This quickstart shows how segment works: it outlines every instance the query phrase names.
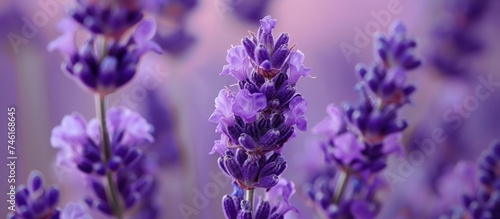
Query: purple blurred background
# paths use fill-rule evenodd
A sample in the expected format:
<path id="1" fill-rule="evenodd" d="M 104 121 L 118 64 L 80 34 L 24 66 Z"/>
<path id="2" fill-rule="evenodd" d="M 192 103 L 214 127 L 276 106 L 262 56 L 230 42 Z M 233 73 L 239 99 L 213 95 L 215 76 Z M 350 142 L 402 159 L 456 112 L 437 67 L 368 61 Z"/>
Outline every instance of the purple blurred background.
<path id="1" fill-rule="evenodd" d="M 164 125 L 156 138 L 163 146 L 158 155 L 161 164 L 160 177 L 161 205 L 165 218 L 182 218 L 179 208 L 180 203 L 193 207 L 199 198 L 193 190 L 202 191 L 207 185 L 216 182 L 210 175 L 221 173 L 216 161 L 219 156 L 209 155 L 214 140 L 218 139 L 214 124 L 207 121 L 214 108 L 214 99 L 221 88 L 234 82 L 234 78 L 218 76 L 225 62 L 226 51 L 233 45 L 237 45 L 246 32 L 258 28 L 257 16 L 270 14 L 279 21 L 275 32 L 289 32 L 293 43 L 306 55 L 305 64 L 313 69 L 311 73 L 315 78 L 305 78 L 298 86 L 298 90 L 308 101 L 309 129 L 326 116 L 325 110 L 326 104 L 357 100 L 357 93 L 352 89 L 357 80 L 353 69 L 357 62 L 370 63 L 372 59 L 371 32 L 368 44 L 347 58 L 341 49 L 342 42 L 355 46 L 357 30 L 374 24 L 387 33 L 389 21 L 400 19 L 406 24 L 411 35 L 416 37 L 420 46 L 418 50 L 424 60 L 424 67 L 411 74 L 408 80 L 418 86 L 413 107 L 406 108 L 401 116 L 408 119 L 411 126 L 405 133 L 405 142 L 411 142 L 415 135 L 422 139 L 431 137 L 430 130 L 445 123 L 442 114 L 456 103 L 462 103 L 468 95 L 474 95 L 479 76 L 496 78 L 500 82 L 500 44 L 497 37 L 500 33 L 500 4 L 492 0 L 483 18 L 473 30 L 483 45 L 483 49 L 465 60 L 468 70 L 458 77 L 442 74 L 431 64 L 434 51 L 441 43 L 434 34 L 437 23 L 442 22 L 447 12 L 443 1 L 381 0 L 370 1 L 350 0 L 275 0 L 266 2 L 262 12 L 241 12 L 246 8 L 238 5 L 250 0 L 231 1 L 227 0 L 201 0 L 182 21 L 186 32 L 194 37 L 182 53 L 166 51 L 163 55 L 147 54 L 134 81 L 124 89 L 111 96 L 109 104 L 126 106 L 141 113 L 153 124 Z M 11 105 L 17 107 L 17 181 L 25 183 L 30 170 L 37 169 L 44 173 L 49 182 L 61 184 L 64 202 L 79 200 L 71 183 L 70 174 L 54 166 L 56 150 L 51 147 L 49 139 L 52 128 L 59 123 L 64 115 L 77 111 L 89 119 L 95 117 L 93 96 L 81 89 L 60 70 L 62 58 L 57 52 L 47 52 L 47 44 L 58 36 L 57 23 L 65 14 L 73 1 L 37 0 L 0 0 L 0 69 L 0 112 L 4 113 L 0 118 L 0 140 L 5 146 L 7 121 L 6 108 Z M 449 136 L 447 142 L 438 145 L 438 152 L 426 158 L 430 161 L 438 160 L 452 153 L 456 158 L 474 161 L 491 140 L 500 137 L 500 91 L 494 90 L 488 99 L 480 101 L 477 110 L 472 111 L 469 118 L 465 118 L 459 134 Z M 292 201 L 299 209 L 302 215 L 290 215 L 290 218 L 310 218 L 312 211 L 306 205 L 306 198 L 299 187 L 307 178 L 307 169 L 304 164 L 305 156 L 314 146 L 315 137 L 308 132 L 299 132 L 296 138 L 287 144 L 285 153 L 289 166 L 283 175 L 288 179 L 294 181 L 298 190 Z M 414 190 L 428 191 L 425 184 L 409 185 L 419 180 L 420 174 L 415 174 L 405 180 L 396 193 L 388 196 L 383 212 L 390 216 L 380 218 L 393 218 L 401 204 L 394 200 L 402 200 Z M 222 218 L 221 197 L 233 190 L 228 183 L 213 197 L 208 197 L 190 218 Z M 32 22 L 33 18 L 40 19 L 35 33 L 23 33 L 26 19 Z M 12 43 L 12 33 L 24 40 L 17 46 Z M 390 18 L 381 24 L 378 15 L 389 12 Z M 418 173 L 435 168 L 426 164 L 419 167 Z M 0 176 L 7 176 L 7 168 L 4 163 L 0 167 Z M 55 2 L 55 6 L 44 10 L 43 2 Z M 3 195 L 7 188 L 5 179 L 0 179 Z M 6 206 L 1 206 L 0 215 L 6 214 Z M 6 149 L 3 145 L 1 156 L 6 157 Z"/>

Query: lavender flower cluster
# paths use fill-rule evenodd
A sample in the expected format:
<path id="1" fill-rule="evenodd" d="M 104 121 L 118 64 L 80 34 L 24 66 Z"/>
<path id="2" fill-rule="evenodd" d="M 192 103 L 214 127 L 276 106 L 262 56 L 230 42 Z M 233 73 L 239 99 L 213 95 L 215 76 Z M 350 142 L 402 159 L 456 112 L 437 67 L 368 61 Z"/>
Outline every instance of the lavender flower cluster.
<path id="1" fill-rule="evenodd" d="M 60 125 L 52 129 L 51 143 L 53 147 L 59 149 L 56 164 L 73 172 L 78 171 L 80 179 L 88 186 L 88 192 L 83 199 L 87 206 L 109 216 L 120 218 L 131 216 L 129 210 L 141 204 L 141 198 L 151 195 L 154 183 L 153 171 L 148 166 L 144 145 L 153 142 L 152 127 L 141 115 L 125 108 L 111 108 L 107 110 L 105 99 L 107 95 L 115 92 L 129 82 L 137 72 L 137 65 L 142 55 L 149 50 L 160 52 L 159 46 L 150 40 L 155 34 L 155 22 L 147 19 L 143 20 L 142 10 L 136 1 L 111 2 L 78 0 L 70 18 L 65 20 L 60 25 L 64 32 L 62 36 L 49 44 L 49 50 L 56 49 L 61 51 L 65 59 L 63 68 L 71 78 L 95 95 L 96 99 L 96 111 L 98 117 L 87 122 L 83 116 L 78 113 L 73 113 L 64 117 Z M 12 218 L 57 218 L 61 217 L 66 219 L 77 218 L 91 218 L 82 216 L 87 211 L 83 206 L 73 205 L 68 213 L 61 212 L 55 208 L 59 195 L 59 190 L 55 187 L 44 189 L 40 174 L 35 172 L 31 175 L 28 188 L 22 188 L 17 191 L 17 212 Z M 84 31 L 89 37 L 82 45 L 78 45 L 75 39 L 78 31 Z M 140 210 L 140 214 L 153 218 L 158 217 Z M 141 206 L 149 209 L 152 205 L 150 206 Z"/>
<path id="2" fill-rule="evenodd" d="M 60 190 L 58 186 L 54 185 L 50 186 L 46 186 L 43 176 L 40 172 L 35 170 L 30 173 L 27 185 L 20 185 L 16 194 L 16 211 L 12 212 L 7 215 L 7 219 L 21 219 L 25 218 L 44 219 L 93 219 L 82 205 L 70 202 L 66 206 L 62 211 L 57 207 L 60 197 Z"/>
<path id="3" fill-rule="evenodd" d="M 434 31 L 437 42 L 431 58 L 432 63 L 443 75 L 465 77 L 468 70 L 467 64 L 467 60 L 471 55 L 481 51 L 484 46 L 477 34 L 477 27 L 481 20 L 485 15 L 491 4 L 489 0 L 444 0 L 442 2 L 446 11 L 444 18 L 436 24 Z"/>
<path id="4" fill-rule="evenodd" d="M 448 212 L 440 217 L 441 219 L 456 218 L 462 219 L 469 218 L 500 218 L 500 145 L 500 141 L 494 141 L 488 150 L 483 152 L 482 156 L 478 160 L 478 166 L 474 175 L 478 175 L 476 179 L 468 179 L 468 181 L 478 181 L 477 185 L 472 188 L 472 192 L 461 194 L 462 200 L 462 206 L 452 206 Z"/>
<path id="5" fill-rule="evenodd" d="M 238 80 L 238 90 L 234 92 L 228 88 L 222 89 L 215 101 L 216 109 L 208 120 L 217 124 L 216 132 L 221 134 L 221 139 L 216 141 L 211 153 L 218 152 L 221 156 L 218 160 L 220 168 L 236 182 L 237 186 L 245 191 L 248 197 L 243 201 L 240 195 L 225 196 L 223 200 L 224 211 L 227 218 L 281 218 L 290 208 L 280 211 L 269 211 L 269 203 L 260 201 L 257 210 L 253 210 L 253 193 L 255 188 L 263 188 L 269 190 L 281 182 L 279 177 L 286 168 L 286 162 L 281 153 L 284 148 L 284 144 L 295 134 L 295 128 L 305 132 L 307 125 L 305 115 L 307 103 L 303 97 L 296 92 L 296 84 L 300 77 L 309 76 L 310 68 L 303 66 L 304 54 L 299 51 L 292 51 L 293 46 L 289 46 L 289 37 L 288 33 L 282 33 L 276 40 L 272 35 L 277 21 L 266 15 L 261 21 L 261 25 L 257 33 L 250 33 L 251 37 L 244 37 L 241 45 L 235 46 L 228 50 L 227 60 L 228 64 L 224 66 L 221 75 L 230 75 Z M 286 196 L 284 202 L 288 203 L 289 196 Z M 272 210 L 278 206 L 271 206 Z"/>
<path id="6" fill-rule="evenodd" d="M 186 52 L 189 47 L 196 42 L 196 37 L 188 31 L 188 25 L 187 25 L 189 16 L 198 4 L 198 0 L 147 0 L 149 10 L 155 13 L 157 20 L 162 20 L 158 23 L 169 23 L 170 25 L 165 24 L 160 26 L 159 30 L 154 37 L 154 40 L 167 52 L 173 55 L 181 55 Z"/>
<path id="7" fill-rule="evenodd" d="M 375 192 L 383 185 L 377 174 L 387 166 L 387 159 L 389 155 L 401 151 L 400 141 L 402 132 L 407 126 L 406 122 L 398 118 L 398 110 L 406 104 L 411 102 L 410 96 L 415 90 L 415 86 L 406 84 L 407 71 L 414 70 L 422 63 L 413 53 L 416 43 L 413 39 L 407 37 L 407 32 L 402 23 L 394 23 L 390 36 L 377 35 L 375 45 L 376 60 L 369 68 L 359 64 L 356 68 L 361 80 L 355 87 L 360 94 L 360 100 L 357 104 L 345 103 L 341 109 L 333 104 L 328 105 L 327 110 L 328 116 L 313 128 L 313 133 L 320 134 L 328 138 L 321 145 L 324 153 L 326 162 L 330 165 L 329 169 L 312 178 L 311 182 L 305 186 L 309 196 L 323 211 L 327 218 L 374 218 L 380 209 L 380 205 L 375 198 Z"/>
<path id="8" fill-rule="evenodd" d="M 76 6 L 70 18 L 63 20 L 58 27 L 63 31 L 63 35 L 49 44 L 48 49 L 61 51 L 65 58 L 63 68 L 70 76 L 90 91 L 104 95 L 112 93 L 127 83 L 134 77 L 140 57 L 146 52 L 152 50 L 160 54 L 161 50 L 158 45 L 151 40 L 156 31 L 156 23 L 150 19 L 141 20 L 143 16 L 142 12 L 134 6 L 133 1 L 126 1 L 121 3 L 80 0 Z M 76 38 L 77 31 L 82 31 L 90 35 L 82 45 L 77 45 Z"/>

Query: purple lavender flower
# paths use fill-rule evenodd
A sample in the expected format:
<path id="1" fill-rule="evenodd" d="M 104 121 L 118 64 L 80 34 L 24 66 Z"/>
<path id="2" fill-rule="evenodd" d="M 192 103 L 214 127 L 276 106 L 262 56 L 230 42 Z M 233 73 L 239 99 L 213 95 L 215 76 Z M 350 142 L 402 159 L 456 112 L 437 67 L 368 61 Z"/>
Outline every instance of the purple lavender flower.
<path id="1" fill-rule="evenodd" d="M 198 5 L 198 0 L 149 0 L 145 1 L 148 9 L 168 18 L 178 21 L 182 21 L 186 19 L 187 15 Z"/>
<path id="2" fill-rule="evenodd" d="M 479 177 L 480 185 L 478 191 L 476 191 L 475 197 L 465 195 L 462 202 L 473 218 L 500 218 L 500 172 L 498 171 L 500 166 L 500 141 L 494 141 L 488 151 L 484 152 L 478 162 L 479 164 Z"/>
<path id="3" fill-rule="evenodd" d="M 452 170 L 446 173 L 440 177 L 437 183 L 437 190 L 439 193 L 439 202 L 447 208 L 450 206 L 455 206 L 460 204 L 462 200 L 462 196 L 466 195 L 470 196 L 474 194 L 479 185 L 478 175 L 477 170 L 476 164 L 472 162 L 460 161 L 455 166 Z"/>
<path id="4" fill-rule="evenodd" d="M 326 135 L 328 139 L 323 145 L 327 161 L 335 161 L 343 167 L 358 172 L 368 171 L 368 174 L 377 172 L 385 168 L 387 156 L 392 153 L 401 151 L 398 141 L 400 133 L 407 127 L 406 121 L 398 119 L 397 113 L 403 104 L 409 102 L 409 95 L 416 89 L 412 86 L 407 86 L 405 82 L 406 78 L 405 71 L 414 69 L 420 65 L 421 61 L 412 53 L 416 45 L 415 41 L 406 38 L 406 29 L 402 23 L 396 23 L 390 36 L 379 35 L 376 44 L 375 50 L 378 57 L 370 71 L 364 68 L 357 68 L 361 76 L 361 83 L 357 84 L 356 88 L 360 94 L 360 101 L 355 104 L 345 103 L 342 110 L 336 109 L 334 105 L 329 105 L 327 109 L 329 116 L 314 128 L 313 132 Z M 368 88 L 373 97 L 369 97 Z"/>
<path id="5" fill-rule="evenodd" d="M 350 131 L 363 138 L 363 141 L 372 144 L 376 144 L 380 143 L 389 135 L 403 131 L 407 127 L 407 123 L 404 119 L 400 121 L 397 117 L 397 111 L 399 107 L 395 105 L 376 106 L 374 102 L 370 98 L 365 90 L 365 86 L 356 86 L 360 94 L 360 101 L 356 104 L 351 104 L 347 103 L 343 105 L 343 109 Z"/>
<path id="6" fill-rule="evenodd" d="M 375 218 L 380 210 L 380 206 L 375 199 L 375 193 L 381 186 L 378 173 L 387 166 L 386 162 L 389 155 L 401 151 L 401 132 L 407 127 L 407 123 L 397 117 L 398 110 L 405 104 L 409 102 L 409 95 L 416 89 L 412 86 L 406 86 L 406 70 L 413 70 L 422 62 L 413 55 L 413 49 L 416 45 L 415 41 L 406 38 L 406 28 L 400 23 L 396 23 L 389 37 L 379 35 L 375 47 L 377 58 L 370 70 L 358 66 L 361 82 L 357 84 L 355 88 L 360 94 L 360 101 L 354 104 L 348 103 L 343 104 L 342 110 L 331 104 L 327 107 L 328 116 L 313 128 L 313 133 L 324 135 L 327 139 L 321 143 L 327 165 L 326 172 L 321 172 L 315 177 L 306 186 L 310 199 L 321 208 L 320 212 L 329 218 Z M 371 92 L 371 98 L 367 89 Z"/>
<path id="7" fill-rule="evenodd" d="M 310 200 L 312 200 L 314 207 L 318 209 L 318 213 L 324 218 L 367 218 L 365 219 L 375 218 L 381 207 L 375 195 L 377 190 L 385 186 L 377 175 L 369 185 L 360 178 L 352 177 L 345 186 L 345 190 L 342 198 L 336 201 L 337 197 L 336 196 L 340 189 L 337 183 L 342 176 L 342 171 L 331 165 L 326 165 L 323 169 L 319 170 L 304 184 L 303 189 Z"/>
<path id="8" fill-rule="evenodd" d="M 130 81 L 135 75 L 138 63 L 142 55 L 150 49 L 160 54 L 161 50 L 158 45 L 150 40 L 153 37 L 156 30 L 156 23 L 152 20 L 148 19 L 138 24 L 136 30 L 127 38 L 120 36 L 117 38 L 110 38 L 103 35 L 92 34 L 78 50 L 75 40 L 76 33 L 78 29 L 77 24 L 73 21 L 68 19 L 62 21 L 59 28 L 64 31 L 63 35 L 49 44 L 48 49 L 51 50 L 57 49 L 62 52 L 65 57 L 65 62 L 62 67 L 69 73 L 69 76 L 88 89 L 101 95 L 106 95 L 112 93 Z"/>
<path id="9" fill-rule="evenodd" d="M 281 215 L 285 215 L 287 212 L 292 211 L 299 213 L 299 211 L 296 207 L 291 204 L 290 199 L 292 195 L 296 192 L 294 183 L 283 178 L 280 178 L 277 185 L 266 192 L 266 200 L 268 200 L 271 206 L 275 206 L 275 212 Z"/>
<path id="10" fill-rule="evenodd" d="M 226 89 L 221 90 L 216 100 L 216 109 L 209 119 L 210 122 L 218 123 L 217 132 L 224 133 L 229 139 L 228 144 L 229 148 L 241 147 L 254 154 L 261 155 L 280 149 L 283 145 L 294 133 L 295 127 L 303 131 L 307 129 L 307 121 L 304 115 L 306 110 L 307 104 L 305 100 L 300 94 L 296 94 L 296 83 L 300 77 L 309 75 L 310 69 L 303 65 L 304 55 L 299 51 L 290 51 L 288 44 L 289 39 L 288 34 L 282 33 L 275 43 L 272 33 L 277 21 L 268 16 L 261 20 L 261 26 L 257 34 L 252 33 L 250 38 L 245 36 L 242 41 L 243 46 L 236 46 L 228 50 L 227 60 L 229 64 L 224 66 L 221 75 L 231 75 L 239 81 L 239 90 L 235 93 Z"/>
<path id="11" fill-rule="evenodd" d="M 166 101 L 157 91 L 147 91 L 146 107 L 147 115 L 145 118 L 150 121 L 154 128 L 153 136 L 156 141 L 148 148 L 148 152 L 155 155 L 157 162 L 161 165 L 178 165 L 181 159 L 180 150 L 181 145 L 178 139 L 176 126 L 177 126 L 175 111 L 170 101 Z"/>
<path id="12" fill-rule="evenodd" d="M 251 22 L 253 22 L 258 23 L 259 19 L 263 17 L 268 8 L 269 4 L 272 0 L 256 0 L 252 1 L 236 0 L 228 0 L 228 4 L 233 10 L 234 8 L 234 15 L 241 19 Z"/>
<path id="13" fill-rule="evenodd" d="M 65 116 L 62 121 L 60 126 L 57 126 L 52 130 L 51 143 L 53 147 L 60 149 L 57 158 L 57 163 L 72 167 L 76 167 L 85 173 L 91 173 L 99 175 L 105 175 L 107 171 L 115 171 L 132 163 L 138 159 L 141 153 L 140 145 L 146 143 L 150 143 L 154 140 L 151 134 L 152 128 L 140 115 L 125 108 L 111 108 L 107 114 L 108 125 L 113 153 L 112 157 L 107 163 L 103 163 L 100 150 L 102 146 L 100 141 L 99 123 L 96 118 L 87 123 L 83 117 L 77 113 Z"/>
<path id="14" fill-rule="evenodd" d="M 446 0 L 442 1 L 445 12 L 442 20 L 437 22 L 433 30 L 436 42 L 433 46 L 431 57 L 431 62 L 438 72 L 447 76 L 453 76 L 466 77 L 469 64 L 469 58 L 473 55 L 481 51 L 484 47 L 483 43 L 477 35 L 476 27 L 481 23 L 482 19 L 486 14 L 490 5 L 490 0 Z"/>
<path id="15" fill-rule="evenodd" d="M 100 123 L 96 118 L 87 123 L 81 115 L 76 113 L 64 117 L 61 125 L 54 128 L 52 132 L 51 143 L 54 147 L 60 149 L 58 156 L 58 163 L 78 169 L 89 176 L 87 180 L 94 194 L 86 198 L 86 202 L 91 208 L 95 208 L 106 214 L 111 215 L 113 214 L 102 179 L 106 174 L 113 174 L 115 177 L 113 182 L 117 185 L 118 192 L 123 200 L 125 210 L 129 209 L 139 202 L 140 198 L 148 192 L 153 182 L 151 175 L 143 171 L 144 162 L 143 151 L 141 145 L 145 143 L 150 143 L 154 140 L 151 134 L 152 128 L 139 114 L 124 108 L 111 108 L 107 114 L 107 130 L 109 134 L 111 152 L 110 158 L 106 160 L 101 152 L 103 147 L 99 130 Z"/>
<path id="16" fill-rule="evenodd" d="M 16 205 L 16 211 L 7 215 L 7 218 L 12 219 L 26 219 L 30 218 L 37 219 L 60 219 L 60 211 L 57 207 L 60 194 L 59 189 L 56 185 L 46 187 L 42 174 L 37 171 L 32 171 L 29 176 L 28 184 L 19 186 L 15 195 Z"/>
<path id="17" fill-rule="evenodd" d="M 393 24 L 391 35 L 387 37 L 383 35 L 379 35 L 376 40 L 375 47 L 377 59 L 368 69 L 362 65 L 357 65 L 357 70 L 362 80 L 370 91 L 379 98 L 380 104 L 386 105 L 391 104 L 398 106 L 411 101 L 409 97 L 415 90 L 415 86 L 405 84 L 406 80 L 406 71 L 412 70 L 420 66 L 421 61 L 412 53 L 417 44 L 413 39 L 408 39 L 406 35 L 406 29 L 401 22 Z"/>
<path id="18" fill-rule="evenodd" d="M 466 179 L 470 184 L 462 194 L 462 202 L 463 206 L 451 206 L 450 210 L 441 218 L 458 218 L 462 219 L 469 218 L 500 218 L 500 174 L 499 170 L 500 164 L 500 141 L 496 140 L 491 143 L 491 147 L 481 155 L 481 156 L 478 160 L 478 170 L 477 172 L 478 178 L 473 178 L 474 176 L 470 176 Z M 476 172 L 472 170 L 468 170 L 467 173 Z M 476 186 L 477 182 L 479 182 L 479 186 Z M 474 190 L 471 195 L 471 190 Z"/>
<path id="19" fill-rule="evenodd" d="M 283 33 L 276 40 L 272 33 L 277 21 L 266 15 L 261 21 L 261 25 L 257 34 L 253 33 L 242 39 L 242 44 L 229 49 L 226 59 L 228 64 L 224 66 L 221 75 L 230 75 L 237 79 L 239 87 L 238 91 L 233 91 L 228 88 L 221 90 L 215 101 L 215 110 L 208 120 L 217 124 L 216 132 L 221 134 L 221 139 L 216 141 L 211 153 L 217 152 L 222 156 L 218 160 L 220 168 L 235 181 L 238 187 L 245 191 L 245 198 L 237 196 L 224 196 L 223 205 L 227 218 L 263 218 L 282 218 L 285 213 L 292 209 L 287 201 L 283 203 L 271 203 L 279 205 L 271 210 L 269 201 L 261 201 L 255 210 L 253 206 L 253 195 L 256 188 L 272 189 L 279 184 L 279 177 L 286 168 L 286 162 L 281 155 L 284 144 L 295 134 L 295 128 L 305 132 L 307 128 L 307 120 L 305 116 L 307 103 L 301 95 L 296 93 L 296 84 L 300 77 L 308 76 L 311 69 L 303 64 L 304 54 L 299 51 L 292 51 L 288 45 L 289 37 L 287 33 Z M 286 196 L 292 195 L 288 192 Z"/>
<path id="20" fill-rule="evenodd" d="M 332 104 L 327 105 L 326 110 L 328 117 L 325 118 L 321 121 L 314 127 L 313 126 L 312 133 L 315 134 L 321 134 L 326 136 L 330 138 L 333 138 L 342 133 L 346 131 L 346 124 L 343 117 L 342 111 L 335 104 L 331 103 Z"/>
<path id="21" fill-rule="evenodd" d="M 77 22 L 92 32 L 98 34 L 108 35 L 114 37 L 118 37 L 120 36 L 131 27 L 139 22 L 143 17 L 142 9 L 139 5 L 139 1 L 129 0 L 117 2 L 107 1 L 85 0 L 77 0 L 77 4 L 71 13 L 71 17 Z"/>
<path id="22" fill-rule="evenodd" d="M 197 38 L 191 33 L 187 29 L 186 24 L 180 24 L 177 28 L 168 33 L 162 33 L 158 31 L 153 40 L 159 44 L 163 50 L 173 55 L 179 56 L 185 53 L 191 47 L 197 42 Z"/>
<path id="23" fill-rule="evenodd" d="M 134 207 L 139 204 L 143 204 L 140 200 L 149 201 L 145 198 L 152 198 L 147 196 L 153 187 L 154 181 L 153 177 L 149 174 L 137 170 L 137 168 L 141 166 L 139 162 L 130 166 L 126 169 L 121 169 L 116 172 L 116 179 L 114 183 L 116 184 L 123 207 L 126 211 Z M 92 209 L 96 209 L 105 214 L 110 216 L 114 214 L 111 204 L 106 195 L 106 191 L 105 184 L 103 184 L 102 179 L 95 179 L 89 178 L 89 185 L 93 193 L 92 195 L 86 195 L 85 200 L 86 204 Z"/>
<path id="24" fill-rule="evenodd" d="M 161 20 L 160 24 L 164 23 L 169 25 L 160 25 L 159 30 L 153 40 L 156 42 L 168 53 L 175 56 L 179 56 L 186 52 L 197 40 L 195 36 L 188 31 L 188 17 L 198 4 L 198 0 L 149 0 L 145 1 L 148 9 L 154 12 L 158 21 Z"/>
<path id="25" fill-rule="evenodd" d="M 401 131 L 406 128 L 406 124 L 396 122 L 395 112 L 391 111 L 392 115 L 387 113 L 384 115 L 373 109 L 369 101 L 365 99 L 356 110 L 351 109 L 352 106 L 346 105 L 343 112 L 333 105 L 328 105 L 327 112 L 331 115 L 313 127 L 313 133 L 325 135 L 329 139 L 321 144 L 327 162 L 334 162 L 346 168 L 359 172 L 367 171 L 371 173 L 377 172 L 386 167 L 386 157 L 390 154 L 401 151 L 399 143 Z"/>
<path id="26" fill-rule="evenodd" d="M 277 185 L 266 192 L 265 198 L 260 199 L 255 209 L 250 209 L 253 207 L 247 202 L 249 201 L 243 199 L 243 195 L 241 191 L 241 188 L 235 187 L 235 192 L 231 195 L 224 196 L 222 203 L 226 218 L 231 219 L 237 219 L 241 218 L 246 219 L 283 219 L 285 214 L 291 211 L 298 213 L 297 208 L 290 203 L 290 198 L 295 192 L 295 187 L 293 183 L 282 178 L 280 178 Z M 253 210 L 255 213 L 251 214 Z"/>

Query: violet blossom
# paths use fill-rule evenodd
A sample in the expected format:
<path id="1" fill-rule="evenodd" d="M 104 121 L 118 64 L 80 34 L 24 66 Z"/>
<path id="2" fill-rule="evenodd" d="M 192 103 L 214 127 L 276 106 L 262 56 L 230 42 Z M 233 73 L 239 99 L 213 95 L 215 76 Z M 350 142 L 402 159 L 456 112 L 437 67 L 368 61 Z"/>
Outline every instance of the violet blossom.
<path id="1" fill-rule="evenodd" d="M 415 86 L 406 84 L 406 72 L 417 68 L 422 62 L 412 53 L 417 43 L 406 36 L 407 32 L 402 23 L 397 22 L 393 25 L 391 35 L 387 37 L 379 34 L 375 43 L 375 62 L 368 68 L 358 65 L 357 69 L 361 80 L 355 87 L 360 95 L 360 101 L 356 103 L 344 103 L 341 109 L 332 104 L 328 105 L 327 110 L 328 116 L 313 128 L 313 133 L 322 135 L 327 138 L 321 144 L 328 168 L 312 179 L 307 189 L 310 199 L 320 207 L 327 218 L 375 218 L 380 208 L 375 197 L 376 191 L 380 189 L 379 174 L 387 165 L 387 159 L 390 154 L 401 152 L 401 133 L 407 126 L 406 121 L 399 119 L 397 114 L 400 108 L 411 101 L 410 95 L 415 91 Z"/>
<path id="2" fill-rule="evenodd" d="M 462 206 L 450 206 L 450 210 L 440 218 L 500 218 L 500 175 L 499 171 L 500 163 L 500 141 L 497 140 L 492 142 L 490 148 L 483 152 L 477 163 L 478 163 L 477 176 L 475 179 L 473 175 L 468 176 L 466 181 L 473 185 L 465 189 L 467 190 L 462 191 L 461 196 Z"/>
<path id="3" fill-rule="evenodd" d="M 154 13 L 156 19 L 160 25 L 153 39 L 168 53 L 175 56 L 179 56 L 186 52 L 198 39 L 188 30 L 188 19 L 198 4 L 198 0 L 149 0 L 144 2 L 147 4 L 146 8 Z"/>
<path id="4" fill-rule="evenodd" d="M 42 174 L 38 171 L 32 171 L 29 176 L 27 185 L 19 185 L 15 195 L 16 205 L 15 212 L 12 212 L 7 215 L 7 219 L 60 219 L 92 219 L 83 206 L 73 203 L 69 203 L 62 211 L 57 207 L 60 197 L 60 191 L 59 187 L 55 185 L 49 186 L 45 185 L 45 181 Z"/>
<path id="5" fill-rule="evenodd" d="M 72 18 L 61 21 L 59 28 L 64 34 L 49 44 L 48 49 L 61 51 L 65 60 L 63 66 L 68 75 L 86 88 L 93 92 L 103 95 L 112 93 L 129 82 L 136 74 L 137 66 L 142 55 L 150 49 L 160 54 L 161 50 L 157 44 L 151 41 L 156 31 L 156 23 L 150 19 L 142 19 L 142 13 L 134 1 L 115 3 L 108 3 L 80 0 L 72 14 Z M 81 29 L 89 35 L 83 45 L 77 45 L 76 39 L 77 33 Z"/>
<path id="6" fill-rule="evenodd" d="M 480 26 L 489 9 L 493 1 L 485 0 L 441 0 L 442 7 L 445 11 L 443 19 L 436 21 L 432 31 L 433 31 L 435 43 L 433 44 L 433 48 L 431 56 L 431 63 L 437 69 L 440 74 L 447 76 L 468 78 L 467 74 L 470 70 L 468 66 L 470 63 L 470 59 L 473 55 L 481 52 L 485 47 L 484 42 L 478 34 L 477 28 Z"/>
<path id="7" fill-rule="evenodd" d="M 87 123 L 80 114 L 74 113 L 64 117 L 60 126 L 56 126 L 52 132 L 51 142 L 54 147 L 60 149 L 57 161 L 66 167 L 79 169 L 86 176 L 89 186 L 94 194 L 87 196 L 85 200 L 89 207 L 97 209 L 106 214 L 113 215 L 112 209 L 106 195 L 106 190 L 102 180 L 108 173 L 115 176 L 114 182 L 117 186 L 120 197 L 123 201 L 125 209 L 130 209 L 140 201 L 141 197 L 147 193 L 153 184 L 153 178 L 149 172 L 143 170 L 144 162 L 143 145 L 153 141 L 152 133 L 152 126 L 145 121 L 140 115 L 125 108 L 111 108 L 107 114 L 107 130 L 109 134 L 111 154 L 109 159 L 105 159 L 104 155 L 101 153 L 103 145 L 99 130 L 100 123 L 96 117 Z"/>
<path id="8" fill-rule="evenodd" d="M 295 128 L 304 132 L 307 128 L 307 120 L 305 116 L 307 103 L 303 97 L 295 91 L 298 78 L 308 76 L 311 69 L 303 64 L 304 54 L 298 50 L 293 52 L 288 44 L 290 36 L 286 33 L 282 33 L 276 40 L 273 35 L 273 30 L 276 26 L 277 21 L 266 15 L 261 21 L 261 26 L 257 33 L 250 33 L 250 37 L 244 37 L 241 42 L 242 45 L 234 46 L 229 50 L 226 59 L 228 64 L 224 66 L 221 75 L 232 75 L 238 82 L 238 89 L 234 91 L 228 88 L 222 89 L 215 101 L 215 110 L 208 120 L 217 124 L 216 132 L 221 134 L 221 139 L 216 141 L 211 153 L 218 152 L 221 156 L 218 160 L 220 168 L 235 181 L 238 186 L 251 196 L 247 200 L 234 196 L 228 196 L 224 198 L 226 217 L 231 218 L 236 217 L 240 210 L 243 218 L 253 217 L 251 212 L 256 211 L 257 218 L 274 218 L 268 211 L 269 204 L 263 202 L 253 209 L 253 191 L 257 188 L 264 188 L 268 190 L 279 184 L 279 177 L 286 168 L 286 162 L 281 153 L 285 144 L 295 133 Z M 280 217 L 289 210 L 280 211 Z"/>

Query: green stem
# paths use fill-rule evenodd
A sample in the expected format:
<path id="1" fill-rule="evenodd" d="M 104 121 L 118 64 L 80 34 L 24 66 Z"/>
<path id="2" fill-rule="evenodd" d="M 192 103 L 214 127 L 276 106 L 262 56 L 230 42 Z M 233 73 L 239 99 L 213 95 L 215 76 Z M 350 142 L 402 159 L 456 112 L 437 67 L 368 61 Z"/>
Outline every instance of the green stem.
<path id="1" fill-rule="evenodd" d="M 245 200 L 249 202 L 250 206 L 250 211 L 253 212 L 254 196 L 254 189 L 248 189 L 250 190 L 245 190 Z"/>
<path id="2" fill-rule="evenodd" d="M 106 164 L 109 160 L 111 156 L 111 149 L 109 135 L 107 129 L 106 121 L 106 117 L 105 96 L 97 94 L 95 96 L 96 112 L 100 122 L 100 131 L 102 146 L 102 157 L 105 159 L 102 161 Z M 118 191 L 114 182 L 113 175 L 111 171 L 107 171 L 106 176 L 106 195 L 113 213 L 117 219 L 123 219 L 122 213 L 122 209 L 118 199 Z"/>
<path id="3" fill-rule="evenodd" d="M 339 180 L 337 182 L 337 187 L 336 185 L 337 189 L 339 184 L 340 184 L 340 190 L 337 191 L 339 192 L 335 194 L 334 201 L 335 204 L 339 204 L 340 200 L 342 197 L 346 187 L 351 175 L 349 172 L 342 172 L 342 173 Z"/>

